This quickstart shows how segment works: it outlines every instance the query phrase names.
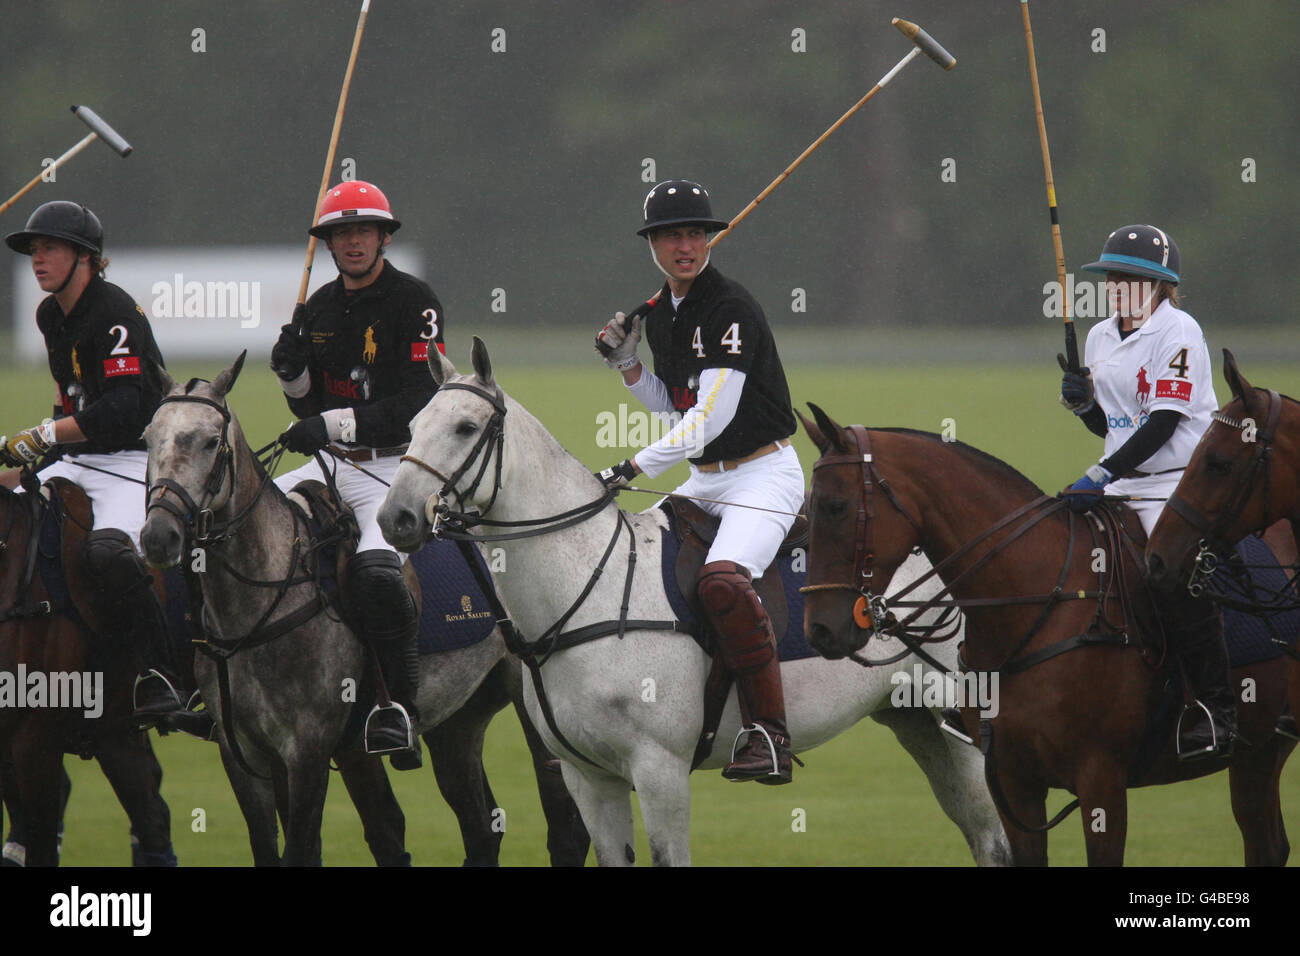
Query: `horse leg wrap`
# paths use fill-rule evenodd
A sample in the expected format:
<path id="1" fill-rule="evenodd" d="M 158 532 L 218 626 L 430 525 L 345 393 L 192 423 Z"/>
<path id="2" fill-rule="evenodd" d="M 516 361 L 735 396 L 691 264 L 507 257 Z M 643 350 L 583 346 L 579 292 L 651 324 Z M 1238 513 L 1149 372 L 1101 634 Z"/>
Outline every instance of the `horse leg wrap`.
<path id="1" fill-rule="evenodd" d="M 153 580 L 127 534 L 117 529 L 101 529 L 89 532 L 83 551 L 84 566 L 95 589 L 91 596 L 96 612 L 107 631 L 140 656 L 142 677 L 137 686 L 139 699 L 137 710 L 150 713 L 165 713 L 183 709 L 164 614 L 153 587 Z"/>
<path id="2" fill-rule="evenodd" d="M 706 613 L 718 636 L 723 663 L 735 674 L 744 733 L 748 732 L 748 738 L 743 748 L 733 754 L 733 761 L 724 771 L 725 778 L 738 780 L 753 779 L 776 783 L 789 782 L 791 775 L 791 757 L 776 642 L 770 619 L 753 587 L 747 569 L 733 562 L 717 561 L 704 565 L 697 576 L 697 593 Z"/>
<path id="3" fill-rule="evenodd" d="M 398 714 L 371 714 L 375 721 L 367 724 L 367 749 L 373 752 L 395 751 L 392 759 L 395 769 L 412 769 L 420 765 L 418 738 L 414 733 L 417 717 L 415 702 L 419 676 L 418 647 L 418 609 L 402 577 L 401 563 L 396 553 L 379 548 L 355 554 L 349 565 L 347 575 L 348 598 L 360 637 L 374 648 L 390 697 L 407 713 L 405 718 Z"/>

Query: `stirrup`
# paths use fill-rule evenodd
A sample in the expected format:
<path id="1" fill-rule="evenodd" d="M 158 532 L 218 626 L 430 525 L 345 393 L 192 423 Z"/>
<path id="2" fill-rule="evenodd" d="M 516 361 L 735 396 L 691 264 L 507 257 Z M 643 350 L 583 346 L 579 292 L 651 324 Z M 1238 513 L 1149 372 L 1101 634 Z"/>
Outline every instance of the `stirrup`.
<path id="1" fill-rule="evenodd" d="M 1176 726 L 1175 741 L 1176 757 L 1181 762 L 1211 756 L 1230 756 L 1231 749 L 1222 749 L 1218 733 L 1213 716 L 1207 705 L 1195 698 L 1190 704 L 1185 705 L 1180 715 Z M 1184 718 L 1194 708 L 1199 708 L 1204 715 L 1209 726 L 1210 742 L 1206 747 L 1186 752 L 1181 749 L 1183 736 L 1182 730 Z M 1230 735 L 1224 743 L 1230 745 L 1232 739 Z"/>
<path id="2" fill-rule="evenodd" d="M 771 757 L 772 767 L 767 777 L 782 777 L 779 765 L 778 746 L 766 728 L 762 724 L 756 723 L 748 727 L 742 726 L 733 740 L 733 744 L 730 759 L 727 766 L 723 770 L 724 778 L 738 782 L 745 782 L 751 780 L 763 781 L 762 777 L 745 776 L 741 777 L 727 777 L 727 770 L 736 763 L 736 758 L 742 736 L 757 732 L 761 734 L 767 745 L 768 751 Z M 793 763 L 803 768 L 803 762 L 787 747 L 786 749 Z"/>
<path id="3" fill-rule="evenodd" d="M 379 755 L 414 750 L 415 746 L 414 729 L 408 712 L 404 706 L 396 701 L 391 701 L 387 707 L 376 704 L 368 714 L 364 725 L 363 734 L 365 753 L 372 755 Z M 394 710 L 401 716 L 405 729 L 406 743 L 401 746 L 377 746 L 372 748 L 371 736 L 372 722 L 376 716 L 385 712 Z"/>
<path id="4" fill-rule="evenodd" d="M 132 700 L 133 716 L 139 722 L 152 723 L 154 718 L 179 711 L 183 711 L 186 707 L 182 703 L 180 694 L 168 678 L 156 669 L 151 668 L 142 674 L 137 674 L 132 689 Z M 167 710 L 158 709 L 160 705 L 155 705 L 147 710 L 141 711 L 139 689 L 141 685 L 155 678 L 161 681 L 174 702 L 174 707 Z"/>
<path id="5" fill-rule="evenodd" d="M 964 732 L 964 722 L 961 718 L 959 711 L 951 708 L 944 708 L 941 712 L 940 730 L 947 733 L 965 744 L 974 745 L 976 741 Z"/>

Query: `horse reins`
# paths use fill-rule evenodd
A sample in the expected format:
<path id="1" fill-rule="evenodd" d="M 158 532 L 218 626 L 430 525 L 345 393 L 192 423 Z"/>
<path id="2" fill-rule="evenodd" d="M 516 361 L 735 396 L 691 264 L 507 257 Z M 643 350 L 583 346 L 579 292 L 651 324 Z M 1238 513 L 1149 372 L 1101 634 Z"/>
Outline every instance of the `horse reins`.
<path id="1" fill-rule="evenodd" d="M 567 511 L 542 518 L 505 521 L 485 518 L 499 495 L 503 462 L 505 401 L 499 385 L 494 392 L 464 383 L 446 382 L 438 390 L 466 390 L 482 398 L 494 407 L 492 416 L 463 463 L 449 477 L 413 455 L 403 455 L 401 461 L 410 461 L 444 483 L 426 506 L 431 536 L 455 541 L 480 590 L 488 600 L 507 647 L 529 669 L 545 721 L 559 743 L 590 766 L 600 766 L 575 747 L 558 728 L 540 671 L 554 653 L 611 635 L 622 639 L 627 630 L 672 630 L 689 633 L 681 621 L 628 619 L 637 555 L 636 536 L 625 514 L 619 509 L 613 533 L 595 569 L 569 608 L 539 637 L 530 641 L 518 631 L 478 560 L 473 545 L 537 537 L 578 525 L 600 514 L 614 501 L 615 490 L 606 488 L 600 497 Z M 586 601 L 600 579 L 625 528 L 630 543 L 619 618 L 564 631 L 564 627 Z M 453 512 L 446 502 L 452 494 L 460 506 L 473 497 L 483 479 L 493 450 L 484 455 L 470 487 L 463 492 L 456 485 L 491 441 L 496 459 L 494 485 L 489 502 L 481 513 Z M 474 534 L 471 529 L 480 526 L 523 529 L 488 535 Z"/>

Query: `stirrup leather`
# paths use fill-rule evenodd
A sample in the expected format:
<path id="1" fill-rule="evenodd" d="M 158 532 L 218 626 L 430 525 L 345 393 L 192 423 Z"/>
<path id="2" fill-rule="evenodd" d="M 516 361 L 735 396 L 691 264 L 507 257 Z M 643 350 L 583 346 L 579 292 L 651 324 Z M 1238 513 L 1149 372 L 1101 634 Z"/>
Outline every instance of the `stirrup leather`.
<path id="1" fill-rule="evenodd" d="M 376 704 L 368 714 L 364 726 L 363 733 L 365 752 L 371 755 L 378 755 L 401 752 L 414 749 L 415 742 L 413 725 L 409 713 L 403 705 L 396 701 L 391 701 L 387 707 Z M 390 746 L 372 749 L 371 740 L 372 721 L 380 713 L 394 710 L 399 714 L 405 727 L 406 741 L 404 746 Z"/>

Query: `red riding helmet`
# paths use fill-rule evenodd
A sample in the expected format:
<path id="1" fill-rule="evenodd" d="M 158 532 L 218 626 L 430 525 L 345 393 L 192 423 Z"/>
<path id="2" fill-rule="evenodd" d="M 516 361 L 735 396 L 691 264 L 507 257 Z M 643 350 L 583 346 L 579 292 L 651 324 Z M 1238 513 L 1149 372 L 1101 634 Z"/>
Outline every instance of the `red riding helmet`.
<path id="1" fill-rule="evenodd" d="M 339 184 L 328 191 L 321 205 L 317 225 L 309 230 L 310 234 L 321 239 L 327 239 L 335 226 L 351 223 L 370 222 L 382 223 L 389 233 L 395 232 L 402 225 L 393 216 L 387 198 L 379 188 L 370 183 L 362 181 L 347 181 Z"/>

